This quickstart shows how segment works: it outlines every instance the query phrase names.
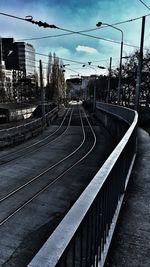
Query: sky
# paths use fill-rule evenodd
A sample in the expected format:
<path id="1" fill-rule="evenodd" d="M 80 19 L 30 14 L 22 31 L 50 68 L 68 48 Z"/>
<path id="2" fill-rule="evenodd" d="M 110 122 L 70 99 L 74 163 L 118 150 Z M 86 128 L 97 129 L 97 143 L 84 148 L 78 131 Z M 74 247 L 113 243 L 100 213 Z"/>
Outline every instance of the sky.
<path id="1" fill-rule="evenodd" d="M 48 59 L 47 55 L 51 52 L 53 55 L 54 51 L 58 57 L 64 59 L 62 64 L 70 64 L 65 67 L 65 72 L 66 78 L 72 77 L 78 74 L 83 75 L 98 74 L 106 74 L 109 66 L 110 57 L 112 57 L 112 69 L 119 65 L 121 33 L 120 31 L 111 27 L 103 27 L 97 28 L 96 24 L 100 21 L 107 24 L 113 24 L 141 17 L 150 14 L 150 0 L 142 0 L 149 8 L 143 5 L 140 0 L 79 0 L 81 1 L 73 0 L 4 0 L 0 0 L 0 12 L 24 18 L 29 15 L 33 17 L 34 20 L 56 25 L 57 27 L 73 31 L 77 31 L 92 30 L 85 33 L 96 37 L 96 38 L 74 34 L 59 36 L 56 35 L 68 33 L 58 29 L 44 28 L 28 22 L 0 15 L 0 37 L 14 37 L 16 41 L 24 40 L 33 45 L 37 53 L 45 54 L 47 56 L 41 56 L 36 54 L 37 65 L 40 58 L 43 63 L 43 69 L 46 68 Z M 123 56 L 127 56 L 135 51 L 137 48 L 131 46 L 140 46 L 141 26 L 142 18 L 132 21 L 116 25 L 116 27 L 123 31 L 123 41 L 124 45 L 123 50 Z M 150 16 L 146 16 L 144 46 L 145 50 L 150 47 Z M 100 39 L 102 38 L 119 42 L 119 44 Z M 104 66 L 106 70 L 97 69 L 97 65 Z M 48 38 L 33 40 L 29 40 L 35 38 L 48 37 Z M 92 62 L 89 67 L 88 62 Z M 85 63 L 85 67 L 81 66 Z M 128 46 L 126 44 L 132 45 Z"/>

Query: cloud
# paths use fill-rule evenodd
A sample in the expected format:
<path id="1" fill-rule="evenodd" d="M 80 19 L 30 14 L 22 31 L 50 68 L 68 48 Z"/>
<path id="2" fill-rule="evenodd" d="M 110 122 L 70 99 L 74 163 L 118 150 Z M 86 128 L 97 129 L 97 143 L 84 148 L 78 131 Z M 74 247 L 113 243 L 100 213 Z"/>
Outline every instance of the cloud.
<path id="1" fill-rule="evenodd" d="M 120 42 L 121 38 L 120 32 L 110 27 L 104 28 L 100 28 L 96 31 L 91 31 L 95 28 L 98 21 L 102 21 L 111 24 L 125 20 L 127 20 L 147 14 L 146 8 L 135 0 L 131 1 L 127 0 L 97 0 L 93 2 L 93 0 L 82 0 L 78 1 L 74 0 L 69 1 L 67 0 L 25 0 L 0 0 L 1 13 L 2 12 L 22 17 L 24 18 L 27 15 L 32 15 L 35 20 L 40 20 L 50 24 L 54 24 L 62 28 L 74 31 L 91 30 L 89 33 L 97 38 L 90 38 L 87 36 L 77 34 L 60 36 L 55 38 L 57 34 L 66 34 L 67 32 L 61 30 L 39 27 L 36 25 L 4 16 L 0 16 L 1 33 L 0 34 L 3 37 L 14 37 L 16 40 L 47 36 L 54 36 L 37 40 L 28 40 L 35 48 L 37 52 L 48 54 L 51 50 L 52 54 L 55 51 L 58 57 L 69 59 L 85 63 L 90 62 L 99 62 L 95 64 L 101 65 L 101 60 L 107 60 L 109 66 L 109 58 L 112 57 L 114 62 L 119 63 L 120 51 L 120 44 L 117 44 L 100 40 L 99 37 L 115 40 Z M 128 43 L 139 46 L 140 42 L 141 28 L 141 20 L 142 19 L 119 25 L 118 28 L 122 29 L 124 34 L 124 43 Z M 144 46 L 149 46 L 149 39 L 150 17 L 146 16 L 145 39 Z M 136 49 L 123 45 L 123 56 L 126 56 Z M 42 59 L 44 63 L 49 59 L 36 54 L 36 59 Z M 69 62 L 64 60 L 64 64 Z"/>
<path id="2" fill-rule="evenodd" d="M 85 46 L 79 45 L 76 47 L 76 51 L 77 51 L 81 52 L 79 51 L 89 53 L 94 53 L 98 51 L 95 49 L 96 48 Z"/>

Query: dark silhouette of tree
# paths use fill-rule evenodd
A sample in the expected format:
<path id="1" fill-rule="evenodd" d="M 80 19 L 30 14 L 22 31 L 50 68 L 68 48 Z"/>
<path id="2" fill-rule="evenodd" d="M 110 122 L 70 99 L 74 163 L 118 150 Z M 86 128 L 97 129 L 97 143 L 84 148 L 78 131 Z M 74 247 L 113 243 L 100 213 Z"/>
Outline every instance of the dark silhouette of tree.
<path id="1" fill-rule="evenodd" d="M 102 76 L 102 75 L 98 77 L 91 77 L 91 78 L 88 83 L 88 95 L 90 99 L 94 97 L 94 87 L 96 87 L 96 99 L 97 99 L 101 101 L 106 101 L 107 93 L 108 81 L 106 80 L 108 80 L 107 76 Z"/>
<path id="2" fill-rule="evenodd" d="M 122 81 L 121 79 L 122 85 L 122 90 L 121 94 L 122 104 L 126 106 L 127 105 L 129 105 L 134 104 L 135 98 L 136 83 L 137 75 L 138 62 L 139 52 L 137 51 L 133 54 L 129 55 L 125 62 L 124 63 L 122 69 Z M 143 60 L 141 78 L 141 85 L 140 98 L 139 100 L 140 104 L 145 104 L 147 107 L 150 103 L 150 53 L 148 52 L 144 55 Z"/>
<path id="3" fill-rule="evenodd" d="M 50 52 L 49 57 L 47 73 L 47 79 L 46 92 L 46 96 L 47 100 L 52 100 L 56 102 L 59 102 L 66 97 L 66 84 L 64 74 L 63 64 L 62 60 L 61 63 L 59 59 L 54 52 L 53 56 L 53 58 Z"/>
<path id="4" fill-rule="evenodd" d="M 150 53 L 148 50 L 143 60 L 143 66 L 142 75 L 141 92 L 141 100 L 145 101 L 145 105 L 148 106 L 149 106 L 150 102 Z"/>
<path id="5" fill-rule="evenodd" d="M 47 100 L 51 100 L 53 96 L 53 92 L 51 84 L 52 67 L 52 55 L 53 54 L 49 53 L 48 63 L 47 72 L 47 83 L 46 87 L 45 94 Z"/>
<path id="6" fill-rule="evenodd" d="M 59 89 L 58 84 L 59 68 L 59 58 L 55 56 L 57 55 L 54 52 L 53 57 L 52 73 L 51 76 L 51 84 L 53 92 L 53 100 L 56 101 L 59 99 Z"/>

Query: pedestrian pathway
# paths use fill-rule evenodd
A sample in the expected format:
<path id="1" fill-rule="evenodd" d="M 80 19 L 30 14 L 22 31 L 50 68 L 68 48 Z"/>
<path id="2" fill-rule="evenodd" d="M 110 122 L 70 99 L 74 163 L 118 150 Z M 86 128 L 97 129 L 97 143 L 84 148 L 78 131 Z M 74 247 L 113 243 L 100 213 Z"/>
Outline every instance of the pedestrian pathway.
<path id="1" fill-rule="evenodd" d="M 141 129 L 138 129 L 138 147 L 136 160 L 133 169 L 127 189 L 122 209 L 117 226 L 108 258 L 106 262 L 106 266 L 115 267 L 150 267 L 150 137 L 148 133 Z"/>

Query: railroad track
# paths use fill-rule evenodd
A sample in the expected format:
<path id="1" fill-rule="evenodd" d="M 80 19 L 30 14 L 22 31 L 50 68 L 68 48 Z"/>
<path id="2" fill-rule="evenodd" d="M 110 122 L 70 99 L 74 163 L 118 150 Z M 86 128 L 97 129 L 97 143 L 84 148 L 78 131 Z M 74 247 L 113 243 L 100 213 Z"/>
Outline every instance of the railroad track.
<path id="1" fill-rule="evenodd" d="M 24 157 L 30 153 L 30 154 L 35 152 L 39 150 L 40 148 L 45 146 L 56 140 L 68 130 L 68 126 L 69 127 L 73 112 L 73 109 L 68 109 L 64 116 L 62 121 L 58 128 L 48 135 L 42 139 L 24 147 L 11 152 L 10 151 L 6 154 L 0 157 L 0 166 L 15 160 L 19 158 Z"/>
<path id="2" fill-rule="evenodd" d="M 4 225 L 7 222 L 14 216 L 36 199 L 48 189 L 59 181 L 59 183 L 64 176 L 68 173 L 89 155 L 93 150 L 96 144 L 96 136 L 92 127 L 85 112 L 80 107 L 79 111 L 80 119 L 80 123 L 82 130 L 82 140 L 70 154 L 69 154 L 37 175 L 31 178 L 26 182 L 12 191 L 7 194 L 0 199 L 0 226 Z M 72 119 L 72 115 L 70 115 L 69 123 L 66 129 L 68 129 Z M 71 113 L 72 114 L 73 110 Z"/>

